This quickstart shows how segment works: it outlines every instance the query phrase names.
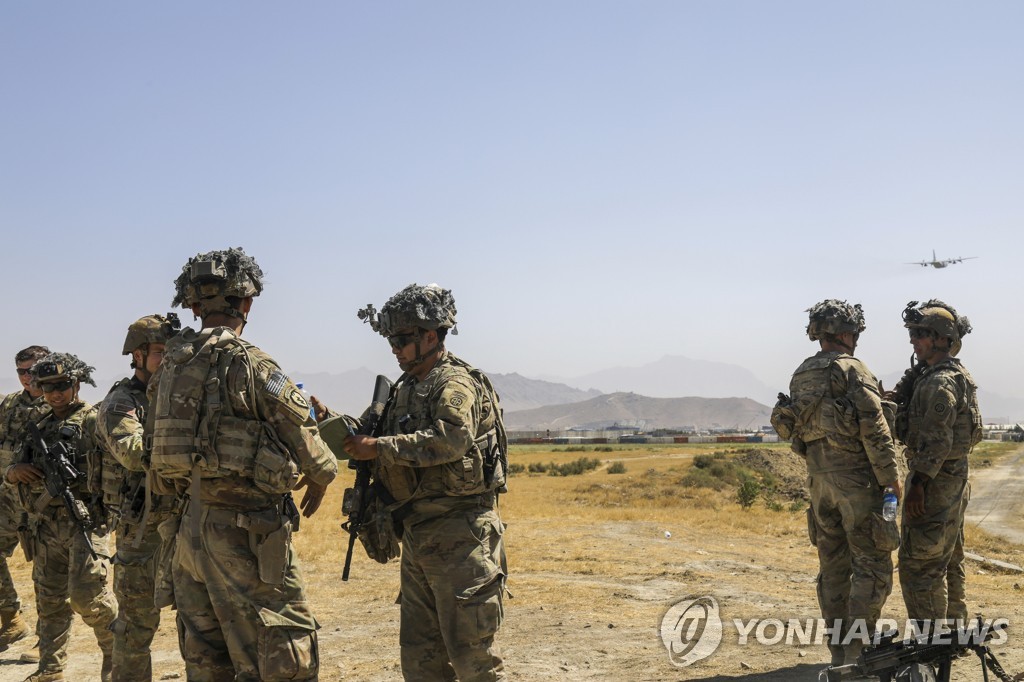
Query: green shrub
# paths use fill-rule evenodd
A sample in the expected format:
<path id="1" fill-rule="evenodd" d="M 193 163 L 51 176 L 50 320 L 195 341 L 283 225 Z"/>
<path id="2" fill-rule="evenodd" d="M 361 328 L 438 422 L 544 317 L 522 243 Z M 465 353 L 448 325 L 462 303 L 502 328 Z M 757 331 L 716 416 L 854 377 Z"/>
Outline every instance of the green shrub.
<path id="1" fill-rule="evenodd" d="M 520 463 L 510 463 L 508 470 L 509 475 L 514 475 L 523 473 L 527 470 L 526 466 Z"/>
<path id="2" fill-rule="evenodd" d="M 608 468 L 607 473 L 612 474 L 622 474 L 626 472 L 626 467 L 624 463 L 620 461 L 618 461 L 610 464 Z"/>
<path id="3" fill-rule="evenodd" d="M 748 476 L 744 476 L 741 481 L 737 489 L 736 497 L 738 502 L 743 509 L 750 509 L 756 501 L 761 491 L 761 485 L 755 478 Z"/>

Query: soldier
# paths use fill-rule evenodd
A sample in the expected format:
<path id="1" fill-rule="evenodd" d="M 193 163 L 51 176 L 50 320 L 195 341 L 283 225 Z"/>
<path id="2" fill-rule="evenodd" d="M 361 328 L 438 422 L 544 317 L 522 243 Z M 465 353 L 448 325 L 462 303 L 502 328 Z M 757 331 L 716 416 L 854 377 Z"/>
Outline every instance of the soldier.
<path id="1" fill-rule="evenodd" d="M 150 646 L 159 625 L 160 610 L 154 602 L 157 554 L 162 542 L 157 527 L 173 515 L 175 496 L 151 494 L 147 473 L 148 461 L 144 446 L 143 429 L 149 404 L 146 394 L 147 384 L 161 362 L 166 342 L 181 326 L 173 313 L 167 316 L 151 315 L 139 319 L 129 326 L 122 353 L 131 356 L 132 377 L 123 379 L 113 386 L 99 407 L 97 419 L 97 433 L 99 441 L 121 467 L 107 469 L 103 484 L 104 502 L 119 514 L 114 563 L 114 592 L 119 603 L 118 618 L 114 624 L 112 682 L 150 681 L 152 676 Z"/>
<path id="2" fill-rule="evenodd" d="M 94 630 L 103 656 L 101 679 L 107 682 L 110 678 L 112 637 L 109 627 L 116 617 L 116 602 L 106 583 L 109 566 L 109 549 L 105 510 L 97 498 L 102 463 L 95 437 L 96 408 L 78 398 L 81 382 L 94 384 L 91 378 L 92 368 L 70 353 L 50 353 L 32 367 L 32 375 L 42 390 L 51 411 L 39 421 L 38 428 L 47 447 L 53 449 L 66 449 L 70 464 L 81 474 L 69 487 L 70 494 L 87 509 L 91 527 L 83 530 L 70 515 L 63 498 L 53 498 L 43 484 L 47 455 L 29 440 L 20 461 L 6 469 L 5 481 L 17 485 L 23 506 L 33 514 L 35 529 L 31 551 L 35 556 L 32 573 L 36 591 L 40 655 L 38 669 L 25 682 L 50 682 L 63 679 L 74 611 Z"/>
<path id="3" fill-rule="evenodd" d="M 377 316 L 371 306 L 360 315 L 387 339 L 403 373 L 391 392 L 379 436 L 358 435 L 345 438 L 344 450 L 357 460 L 374 460 L 374 476 L 384 489 L 386 509 L 402 528 L 400 645 L 403 676 L 409 682 L 451 681 L 476 682 L 506 679 L 500 651 L 494 640 L 502 620 L 502 601 L 507 571 L 502 539 L 504 527 L 497 510 L 497 494 L 503 490 L 507 465 L 505 436 L 498 399 L 487 377 L 444 349 L 447 332 L 455 327 L 456 308 L 451 292 L 435 285 L 421 286 L 412 284 L 392 297 Z"/>
<path id="4" fill-rule="evenodd" d="M 17 375 L 24 390 L 6 396 L 0 403 L 0 469 L 4 470 L 13 463 L 21 450 L 23 429 L 29 421 L 38 421 L 48 408 L 43 398 L 43 391 L 31 381 L 30 369 L 37 361 L 48 353 L 49 349 L 43 346 L 31 346 L 18 352 L 15 357 Z M 7 559 L 11 557 L 19 539 L 18 529 L 22 522 L 23 513 L 14 488 L 9 486 L 0 486 L 0 651 L 6 650 L 14 643 L 28 636 L 31 632 L 20 613 L 21 603 L 7 565 Z"/>
<path id="5" fill-rule="evenodd" d="M 962 337 L 972 330 L 968 320 L 942 301 L 934 299 L 919 305 L 913 300 L 902 313 L 918 365 L 908 376 L 912 382 L 909 400 L 901 404 L 900 437 L 906 445 L 910 474 L 904 511 L 899 562 L 900 583 L 909 618 L 918 621 L 921 627 L 931 627 L 930 621 L 945 619 L 966 620 L 965 573 L 963 566 L 963 534 L 964 516 L 969 496 L 968 455 L 983 434 L 975 381 L 956 357 L 962 345 Z"/>
<path id="6" fill-rule="evenodd" d="M 899 543 L 895 521 L 886 521 L 881 515 L 884 488 L 891 487 L 898 497 L 900 493 L 896 451 L 884 414 L 879 384 L 863 362 L 853 357 L 860 334 L 865 328 L 861 307 L 830 298 L 811 307 L 806 331 L 811 341 L 818 341 L 821 351 L 803 361 L 792 377 L 789 397 L 781 396 L 772 414 L 772 423 L 782 438 L 792 439 L 792 449 L 805 458 L 809 473 L 811 506 L 807 513 L 810 542 L 817 547 L 820 568 L 817 580 L 817 594 L 822 616 L 828 626 L 838 625 L 839 638 L 834 633 L 829 646 L 832 665 L 853 664 L 872 632 L 892 587 L 892 552 Z"/>
<path id="7" fill-rule="evenodd" d="M 240 338 L 254 297 L 262 293 L 262 270 L 241 248 L 198 254 L 182 268 L 172 305 L 182 305 L 202 320 L 202 331 L 185 330 L 167 342 L 163 361 L 148 387 L 153 440 L 151 470 L 172 482 L 185 500 L 171 567 L 180 646 L 190 681 L 316 680 L 318 675 L 317 622 L 312 615 L 290 538 L 300 519 L 290 494 L 295 487 L 307 487 L 301 506 L 306 517 L 315 512 L 337 471 L 336 460 L 323 443 L 304 396 L 269 355 Z"/>

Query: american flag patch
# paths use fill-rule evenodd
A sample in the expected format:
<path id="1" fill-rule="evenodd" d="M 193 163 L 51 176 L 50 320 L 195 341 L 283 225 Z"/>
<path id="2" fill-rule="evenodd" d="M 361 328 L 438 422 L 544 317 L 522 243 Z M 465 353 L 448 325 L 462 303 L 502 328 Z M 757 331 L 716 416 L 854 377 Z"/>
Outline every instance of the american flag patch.
<path id="1" fill-rule="evenodd" d="M 288 378 L 284 373 L 279 370 L 275 370 L 268 378 L 264 388 L 269 395 L 279 398 L 282 396 L 284 389 L 288 383 Z"/>

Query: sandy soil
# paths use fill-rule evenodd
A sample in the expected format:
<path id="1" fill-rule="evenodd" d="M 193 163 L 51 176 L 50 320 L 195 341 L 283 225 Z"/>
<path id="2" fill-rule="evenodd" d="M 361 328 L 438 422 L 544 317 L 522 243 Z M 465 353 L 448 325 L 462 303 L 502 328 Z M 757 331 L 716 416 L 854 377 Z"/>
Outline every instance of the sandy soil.
<path id="1" fill-rule="evenodd" d="M 806 538 L 803 512 L 743 511 L 722 494 L 699 493 L 683 499 L 651 499 L 646 506 L 615 509 L 589 504 L 586 489 L 642 483 L 636 470 L 676 472 L 684 455 L 622 457 L 630 471 L 624 476 L 610 476 L 602 470 L 576 477 L 524 476 L 512 478 L 513 492 L 503 500 L 514 597 L 506 601 L 506 621 L 500 636 L 511 680 L 706 681 L 812 682 L 828 660 L 825 646 L 739 644 L 734 619 L 817 617 L 814 587 L 817 559 Z M 380 682 L 401 679 L 398 657 L 397 563 L 382 567 L 357 553 L 350 582 L 340 581 L 344 544 L 338 525 L 341 490 L 350 479 L 347 471 L 316 518 L 304 526 L 297 542 L 320 623 L 321 680 Z M 661 620 L 673 602 L 712 595 L 719 604 L 724 625 L 723 644 L 713 655 L 686 668 L 674 667 L 658 633 Z M 1007 617 L 1012 625 L 1009 641 L 995 651 L 1010 673 L 1024 672 L 1024 599 L 1020 599 L 1024 576 L 968 563 L 970 607 L 990 618 Z M 73 631 L 68 679 L 84 682 L 98 679 L 99 657 L 91 633 L 78 618 Z M 154 647 L 154 679 L 184 679 L 184 667 L 178 657 L 172 612 L 167 611 Z M 1024 563 L 1024 546 L 996 547 L 987 536 L 969 537 L 969 549 L 1013 563 Z M 26 643 L 0 654 L 0 680 L 23 680 L 35 667 L 16 662 Z M 27 615 L 35 620 L 28 570 L 17 553 L 14 575 L 25 596 Z M 954 665 L 953 681 L 982 680 L 976 659 L 962 659 Z M 884 615 L 902 621 L 905 615 L 897 581 Z M 980 476 L 975 482 L 975 499 L 983 498 L 997 477 Z"/>

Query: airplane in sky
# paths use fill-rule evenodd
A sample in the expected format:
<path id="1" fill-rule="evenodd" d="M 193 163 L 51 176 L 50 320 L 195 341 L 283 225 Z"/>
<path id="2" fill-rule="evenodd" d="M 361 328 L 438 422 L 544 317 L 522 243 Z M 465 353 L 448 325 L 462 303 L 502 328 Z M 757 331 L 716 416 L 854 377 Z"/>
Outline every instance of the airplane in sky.
<path id="1" fill-rule="evenodd" d="M 937 257 L 934 250 L 933 251 L 932 259 L 930 260 L 919 261 L 906 263 L 907 264 L 919 265 L 923 267 L 931 266 L 938 269 L 944 268 L 950 265 L 960 263 L 968 259 L 973 259 L 978 257 L 959 257 L 939 260 Z"/>

